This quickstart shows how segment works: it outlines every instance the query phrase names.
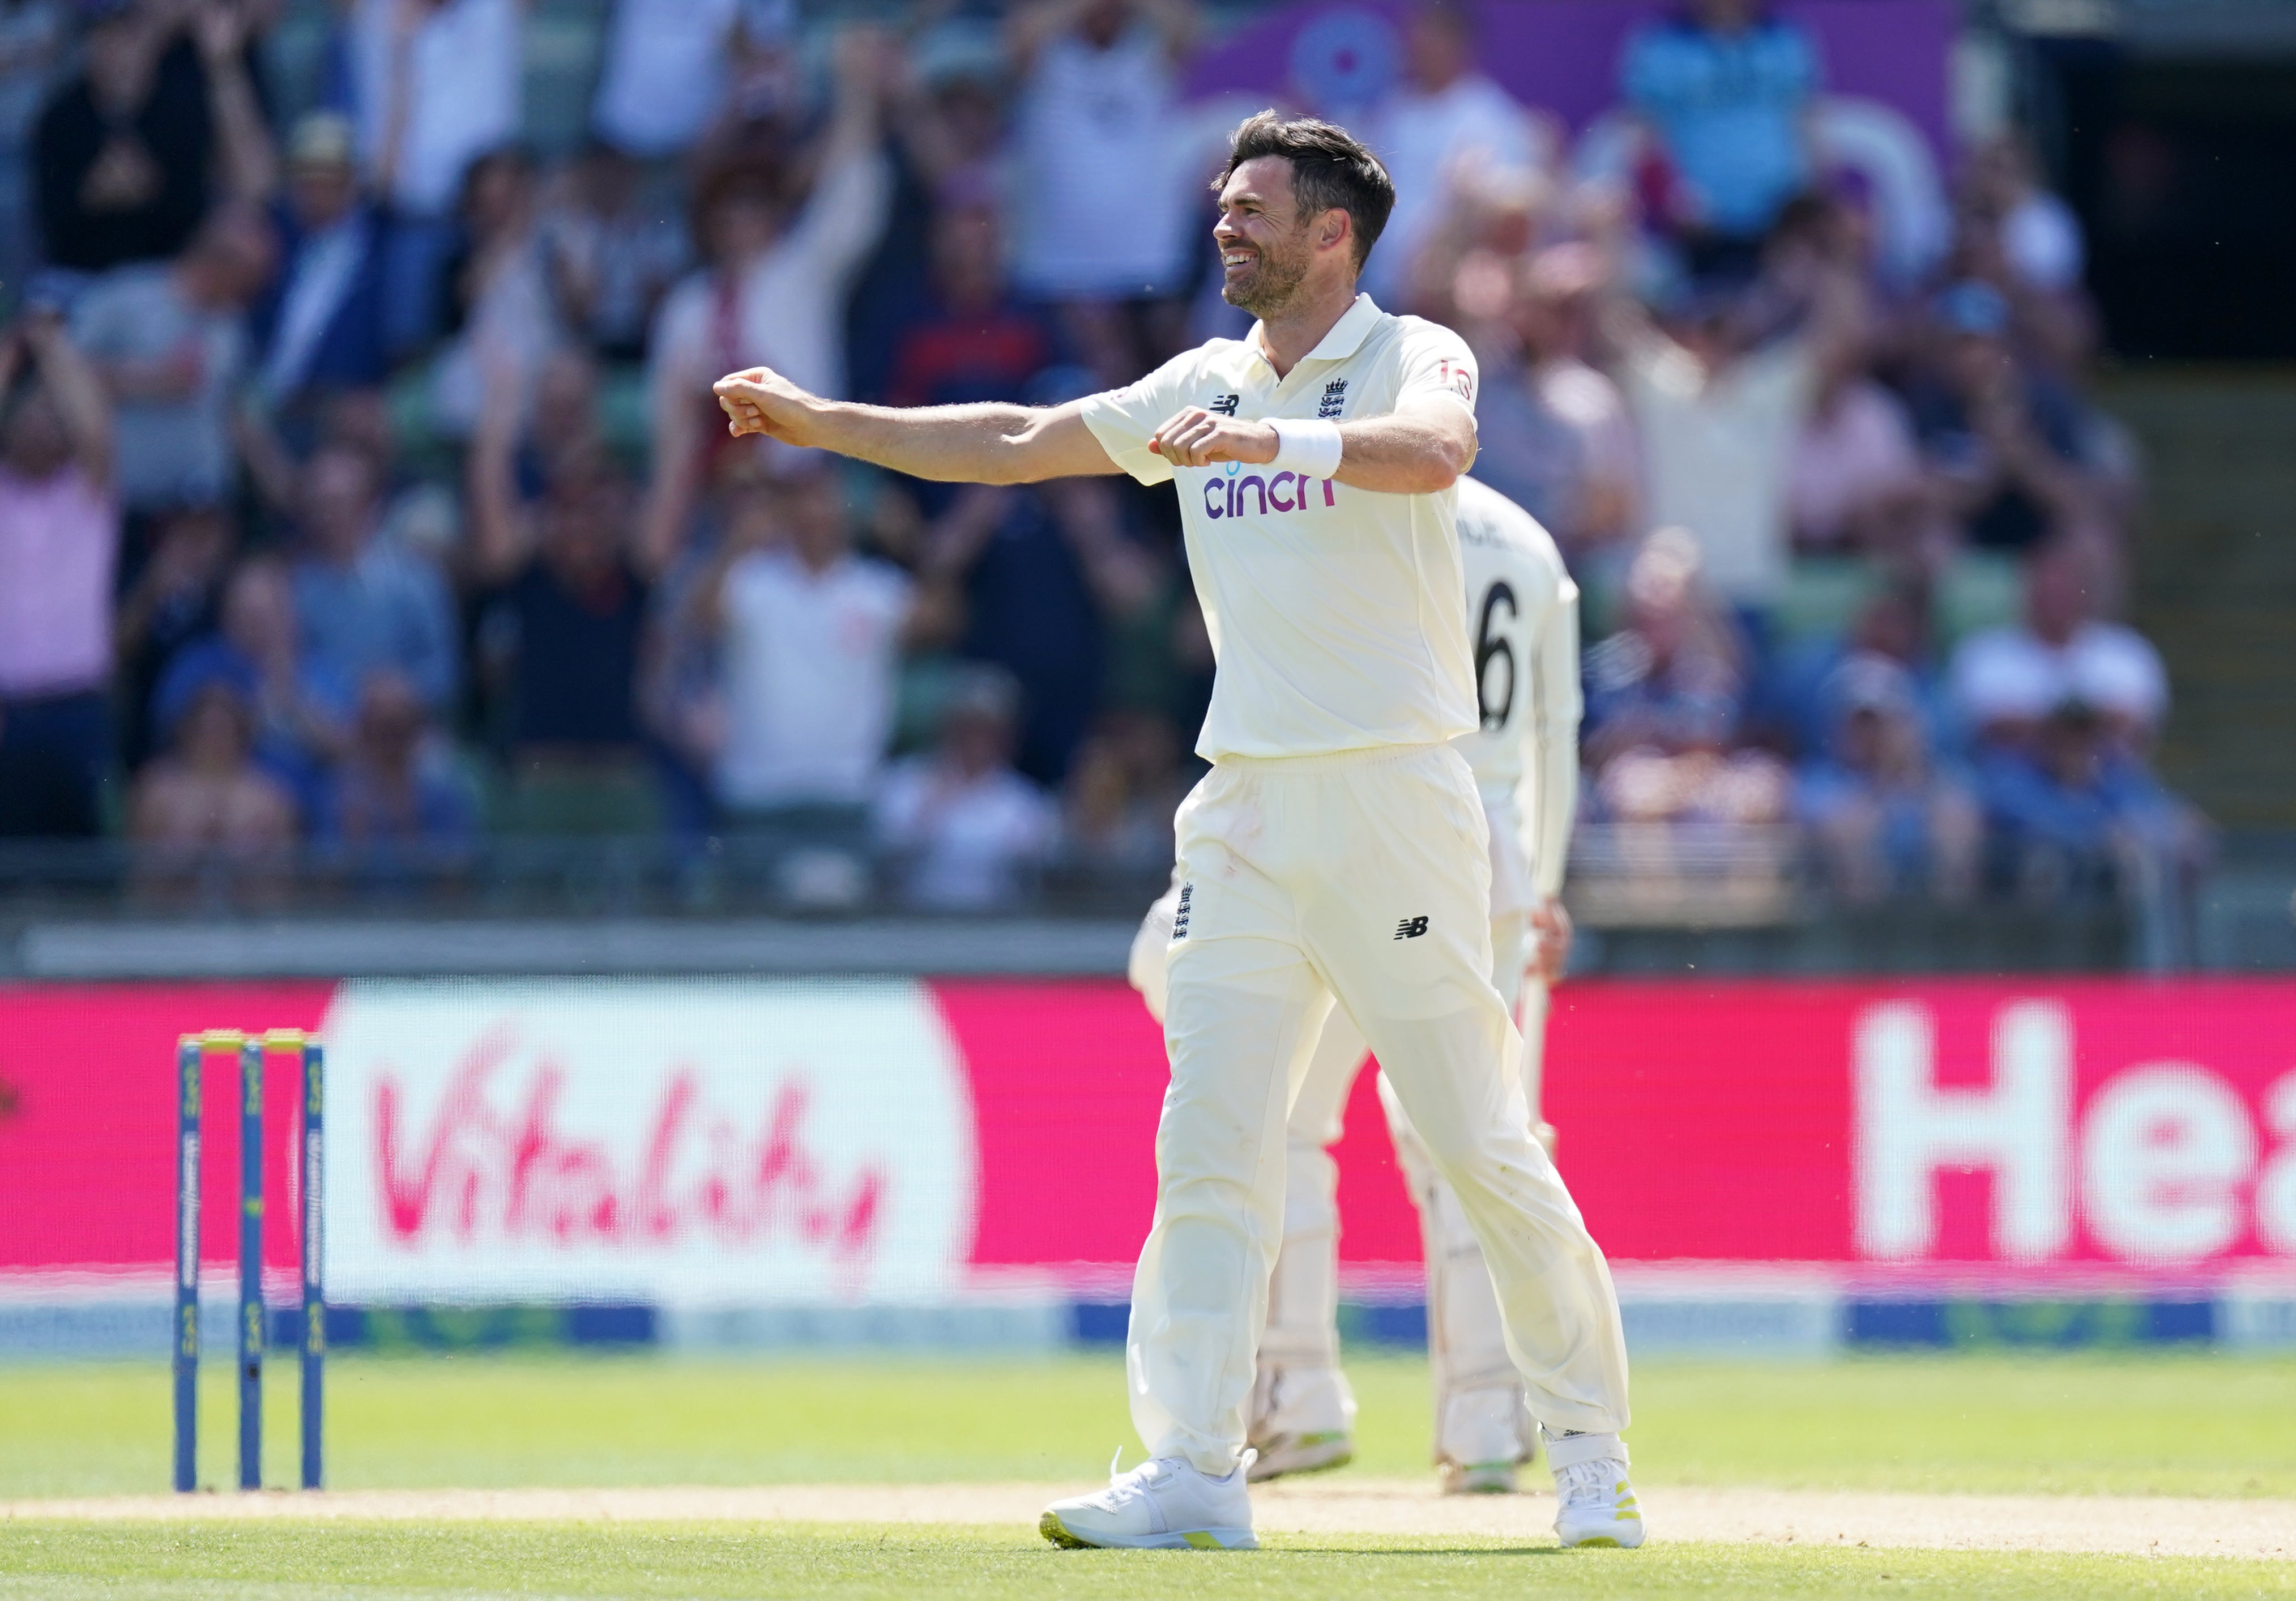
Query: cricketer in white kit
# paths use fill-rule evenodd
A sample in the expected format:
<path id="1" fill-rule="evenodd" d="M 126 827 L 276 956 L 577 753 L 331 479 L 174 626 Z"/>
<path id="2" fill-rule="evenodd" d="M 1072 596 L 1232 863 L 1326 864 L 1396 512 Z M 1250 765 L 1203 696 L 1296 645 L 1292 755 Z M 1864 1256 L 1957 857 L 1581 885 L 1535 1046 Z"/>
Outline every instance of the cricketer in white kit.
<path id="1" fill-rule="evenodd" d="M 1518 1368 L 1562 1490 L 1556 1529 L 1565 1544 L 1639 1545 L 1644 1529 L 1626 1474 L 1627 1370 L 1616 1301 L 1603 1259 L 1531 1128 L 1515 1071 L 1521 1039 L 1491 977 L 1490 857 L 1484 812 L 1467 762 L 1448 743 L 1478 726 L 1454 489 L 1474 455 L 1475 363 L 1462 340 L 1439 326 L 1382 313 L 1353 286 L 1394 199 L 1384 168 L 1342 129 L 1264 112 L 1237 128 L 1219 191 L 1223 295 L 1260 319 L 1245 341 L 1212 341 L 1125 389 L 1044 409 L 991 404 L 904 410 L 826 401 L 759 367 L 728 375 L 716 386 L 732 430 L 837 451 L 923 478 L 1005 483 L 1124 470 L 1144 482 L 1177 481 L 1191 568 L 1218 660 L 1213 697 L 1196 750 L 1213 766 L 1176 817 L 1183 907 L 1169 961 L 1165 1032 L 1172 1074 L 1158 1127 L 1158 1204 L 1136 1274 L 1127 1357 L 1132 1416 L 1152 1458 L 1096 1494 L 1054 1503 L 1041 1529 L 1060 1545 L 1251 1548 L 1246 1411 L 1283 1220 L 1286 1119 L 1335 1000 L 1367 1042 L 1481 1246 Z"/>
<path id="2" fill-rule="evenodd" d="M 1580 695 L 1577 590 L 1550 536 L 1528 513 L 1477 480 L 1459 480 L 1456 509 L 1480 724 L 1455 743 L 1475 776 L 1491 844 L 1492 981 L 1503 997 L 1513 997 L 1523 1044 L 1518 1071 L 1529 1116 L 1550 1155 L 1554 1132 L 1541 1121 L 1541 1063 L 1547 989 L 1568 952 L 1569 923 L 1558 902 L 1576 808 Z M 1289 1119 L 1284 1232 L 1271 1285 L 1248 1421 L 1254 1482 L 1342 1465 L 1352 1457 L 1355 1401 L 1340 1367 L 1337 1326 L 1337 1166 L 1328 1152 L 1366 1049 L 1365 1039 L 1336 1007 L 1317 1043 Z M 1447 1492 L 1512 1491 L 1519 1466 L 1535 1455 L 1536 1433 L 1521 1377 L 1505 1349 L 1503 1320 L 1473 1229 L 1385 1080 L 1380 1093 L 1409 1192 L 1421 1214 L 1426 1264 L 1429 1345 L 1435 1407 L 1434 1449 Z M 1160 1022 L 1183 881 L 1176 871 L 1173 885 L 1146 914 L 1132 948 L 1129 977 Z"/>

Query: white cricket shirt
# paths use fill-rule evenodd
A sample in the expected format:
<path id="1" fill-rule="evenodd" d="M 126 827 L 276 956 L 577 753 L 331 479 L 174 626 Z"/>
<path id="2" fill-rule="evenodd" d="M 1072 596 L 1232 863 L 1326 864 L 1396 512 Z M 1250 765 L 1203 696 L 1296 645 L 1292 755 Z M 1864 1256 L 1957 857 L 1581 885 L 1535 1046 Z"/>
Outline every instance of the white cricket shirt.
<path id="1" fill-rule="evenodd" d="M 1273 417 L 1352 421 L 1390 414 L 1406 397 L 1439 396 L 1472 412 L 1477 381 L 1475 359 L 1458 334 L 1418 318 L 1389 316 L 1361 294 L 1315 349 L 1280 381 L 1264 352 L 1258 325 L 1244 341 L 1217 340 L 1180 356 L 1128 388 L 1087 398 L 1082 417 L 1118 466 L 1148 485 L 1177 478 L 1190 565 L 1218 663 L 1212 699 L 1195 751 L 1204 758 L 1283 758 L 1450 740 L 1477 727 L 1473 661 L 1467 631 L 1454 489 L 1426 495 L 1386 494 L 1239 463 L 1177 470 L 1147 446 L 1159 426 L 1191 405 L 1252 421 Z"/>
<path id="2" fill-rule="evenodd" d="M 1523 850 L 1540 894 L 1559 893 L 1575 814 L 1578 780 L 1578 735 L 1583 707 L 1578 663 L 1578 591 L 1549 533 L 1529 513 L 1488 486 L 1469 478 L 1458 485 L 1457 522 L 1465 581 L 1466 616 L 1475 669 L 1480 727 L 1455 743 L 1470 762 L 1487 809 L 1519 822 Z"/>

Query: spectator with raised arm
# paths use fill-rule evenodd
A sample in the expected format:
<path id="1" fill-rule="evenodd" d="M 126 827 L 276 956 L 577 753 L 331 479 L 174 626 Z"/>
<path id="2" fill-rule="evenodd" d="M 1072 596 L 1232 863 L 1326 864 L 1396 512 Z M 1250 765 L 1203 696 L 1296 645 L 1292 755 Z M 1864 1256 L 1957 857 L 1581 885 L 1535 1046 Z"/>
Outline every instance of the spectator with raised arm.
<path id="1" fill-rule="evenodd" d="M 394 213 L 386 271 L 385 326 L 393 349 L 418 347 L 435 334 L 441 312 L 444 267 L 455 238 L 452 216 L 471 162 L 517 137 L 521 112 L 522 34 L 528 0 L 342 0 L 348 9 L 345 22 L 350 111 L 371 188 Z"/>
<path id="2" fill-rule="evenodd" d="M 1367 143 L 1381 154 L 1397 189 L 1397 202 L 1381 240 L 1382 248 L 1367 261 L 1362 287 L 1384 307 L 1399 311 L 1418 309 L 1406 303 L 1414 267 L 1447 209 L 1464 190 L 1521 184 L 1545 175 L 1554 164 L 1560 133 L 1551 121 L 1528 110 L 1480 70 L 1473 0 L 1414 0 L 1405 21 L 1401 80 L 1373 107 L 1363 132 Z"/>
<path id="3" fill-rule="evenodd" d="M 486 406 L 467 464 L 472 579 L 478 592 L 480 673 L 497 709 L 489 722 L 508 761 L 521 817 L 537 823 L 554 808 L 568 826 L 588 820 L 576 814 L 586 809 L 603 817 L 619 797 L 631 811 L 645 791 L 636 697 L 650 587 L 632 547 L 636 521 L 630 485 L 596 448 L 560 451 L 548 459 L 538 500 L 520 494 L 515 462 L 516 408 L 505 403 Z"/>
<path id="4" fill-rule="evenodd" d="M 890 187 L 890 164 L 882 148 L 879 104 L 890 64 L 887 42 L 873 30 L 855 29 L 837 39 L 832 114 L 809 197 L 791 214 L 779 169 L 746 161 L 721 168 L 702 178 L 694 203 L 695 232 L 709 267 L 673 290 L 656 321 L 650 358 L 653 464 L 644 517 L 644 547 L 658 566 L 677 549 L 708 471 L 726 440 L 710 385 L 724 369 L 761 363 L 794 374 L 815 392 L 841 396 L 846 385 L 840 335 L 844 296 L 882 229 Z"/>
<path id="5" fill-rule="evenodd" d="M 101 788 L 111 758 L 108 689 L 113 667 L 113 582 L 121 521 L 112 486 L 114 439 L 110 406 L 101 382 L 54 313 L 36 309 L 0 334 L 0 836 L 92 835 L 99 831 Z"/>
<path id="6" fill-rule="evenodd" d="M 34 134 L 56 67 L 70 40 L 70 7 L 66 0 L 0 0 L 0 283 L 21 284 L 39 260 L 40 228 L 34 194 Z"/>
<path id="7" fill-rule="evenodd" d="M 127 511 L 145 513 L 171 505 L 222 504 L 236 489 L 237 462 L 232 438 L 232 407 L 249 359 L 244 312 L 270 275 L 276 254 L 270 226 L 253 208 L 233 208 L 215 214 L 173 263 L 124 266 L 101 279 L 75 304 L 73 335 L 112 393 L 119 444 L 119 491 Z"/>
<path id="8" fill-rule="evenodd" d="M 1193 262 L 1199 178 L 1178 119 L 1178 71 L 1194 44 L 1199 21 L 1189 0 L 1030 0 L 1010 15 L 1006 41 L 1021 82 L 1015 116 L 1016 200 L 1013 223 L 1016 281 L 1023 291 L 1057 308 L 1069 341 L 1109 386 L 1129 382 L 1166 357 L 1185 336 L 1185 291 Z"/>
<path id="9" fill-rule="evenodd" d="M 659 305 L 691 264 L 685 228 L 650 190 L 643 165 L 612 144 L 594 139 L 552 182 L 539 225 L 541 243 L 562 316 L 599 354 L 615 360 L 635 360 L 643 357 Z"/>
<path id="10" fill-rule="evenodd" d="M 47 261 L 82 273 L 172 256 L 184 247 L 217 201 L 260 201 L 273 187 L 276 159 L 250 68 L 250 15 L 237 0 L 193 0 L 189 5 L 156 4 L 154 0 L 97 0 L 90 6 L 80 73 L 60 86 L 41 114 L 33 141 L 38 208 Z"/>
<path id="11" fill-rule="evenodd" d="M 779 45 L 793 30 L 797 21 L 794 0 L 614 0 L 607 27 L 591 127 L 611 148 L 640 160 L 657 161 L 685 155 L 723 113 L 744 58 L 760 46 Z"/>
<path id="12" fill-rule="evenodd" d="M 1910 408 L 1924 456 L 1968 542 L 1983 548 L 2021 552 L 2044 540 L 2053 530 L 2081 517 L 2098 499 L 2100 489 L 2081 457 L 2087 433 L 2080 403 L 2066 387 L 2026 363 L 2012 342 L 2011 306 L 1997 289 L 1967 279 L 1948 287 L 1934 301 L 1927 362 L 1913 386 Z"/>

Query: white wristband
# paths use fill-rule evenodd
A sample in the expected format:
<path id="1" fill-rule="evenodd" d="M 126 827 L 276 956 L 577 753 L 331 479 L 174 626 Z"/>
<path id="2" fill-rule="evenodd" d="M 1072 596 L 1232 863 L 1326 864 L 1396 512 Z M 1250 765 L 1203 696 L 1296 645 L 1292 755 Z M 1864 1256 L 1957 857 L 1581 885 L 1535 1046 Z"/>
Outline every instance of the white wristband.
<path id="1" fill-rule="evenodd" d="M 1278 449 L 1272 466 L 1292 471 L 1306 479 L 1328 480 L 1334 475 L 1341 464 L 1343 447 L 1339 424 L 1332 421 L 1296 419 L 1268 419 L 1278 436 Z"/>

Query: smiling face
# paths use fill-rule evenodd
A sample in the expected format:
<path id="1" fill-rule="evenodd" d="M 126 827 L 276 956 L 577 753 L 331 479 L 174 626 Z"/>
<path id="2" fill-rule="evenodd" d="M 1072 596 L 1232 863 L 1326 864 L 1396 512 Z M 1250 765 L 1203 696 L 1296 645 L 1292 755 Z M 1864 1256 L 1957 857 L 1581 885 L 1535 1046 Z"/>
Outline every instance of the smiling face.
<path id="1" fill-rule="evenodd" d="M 1292 182 L 1292 162 L 1282 156 L 1260 156 L 1244 162 L 1231 174 L 1220 193 L 1220 218 L 1214 230 L 1223 268 L 1222 297 L 1229 303 L 1266 320 L 1279 315 L 1293 300 L 1325 250 L 1345 262 L 1347 212 L 1335 210 L 1305 220 L 1300 215 Z"/>

